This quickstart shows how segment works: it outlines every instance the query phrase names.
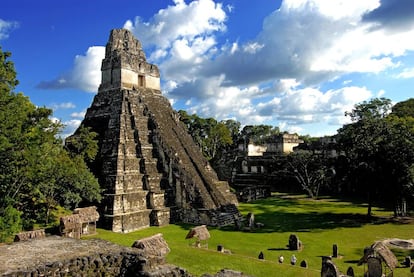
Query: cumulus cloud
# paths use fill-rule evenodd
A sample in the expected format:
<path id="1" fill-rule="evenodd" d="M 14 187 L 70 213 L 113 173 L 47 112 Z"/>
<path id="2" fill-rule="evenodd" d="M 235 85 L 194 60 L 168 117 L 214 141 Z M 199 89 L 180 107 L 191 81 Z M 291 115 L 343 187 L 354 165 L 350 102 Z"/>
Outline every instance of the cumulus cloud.
<path id="1" fill-rule="evenodd" d="M 175 0 L 173 5 L 161 10 L 157 13 L 147 22 L 138 17 L 133 20 L 127 20 L 123 27 L 131 30 L 147 49 L 150 49 L 151 53 L 148 59 L 150 61 L 159 64 L 163 74 L 162 78 L 166 80 L 173 80 L 176 82 L 191 82 L 205 62 L 217 53 L 217 41 L 214 34 L 226 31 L 225 22 L 227 18 L 225 10 L 221 4 L 211 0 L 200 0 L 192 1 L 188 4 L 181 0 Z"/>
<path id="2" fill-rule="evenodd" d="M 249 42 L 239 47 L 237 51 L 223 52 L 202 69 L 202 73 L 211 75 L 219 73 L 226 75 L 226 83 L 231 84 L 246 85 L 275 79 L 294 78 L 306 85 L 315 85 L 350 72 L 371 73 L 377 73 L 393 67 L 397 67 L 394 57 L 403 56 L 407 51 L 414 50 L 413 29 L 392 33 L 387 32 L 381 29 L 371 31 L 372 23 L 361 22 L 361 17 L 368 11 L 376 8 L 379 4 L 377 0 L 361 1 L 319 1 L 309 0 L 291 1 L 285 0 L 279 9 L 268 16 L 263 23 L 263 29 L 254 42 Z M 249 49 L 251 45 L 258 45 L 263 46 L 253 51 L 242 51 L 242 49 Z"/>
<path id="3" fill-rule="evenodd" d="M 394 77 L 398 79 L 403 79 L 414 78 L 414 68 L 405 68 L 403 71 L 395 75 Z"/>
<path id="4" fill-rule="evenodd" d="M 88 92 L 96 92 L 100 83 L 101 79 L 101 75 L 100 66 L 105 53 L 105 47 L 101 46 L 91 46 L 87 51 L 85 55 L 77 55 L 74 60 L 73 68 L 68 72 L 63 74 L 55 79 L 50 81 L 43 81 L 38 84 L 37 87 L 43 89 L 62 89 L 73 88 Z"/>
<path id="5" fill-rule="evenodd" d="M 285 122 L 290 125 L 294 125 L 303 124 L 309 122 L 327 122 L 334 125 L 343 124 L 346 120 L 344 116 L 345 111 L 349 111 L 353 108 L 355 104 L 368 99 L 373 96 L 372 92 L 363 87 L 351 86 L 333 90 L 323 91 L 313 88 L 291 88 L 266 103 L 261 103 L 259 113 L 269 113 L 269 108 L 271 114 L 275 115 L 278 121 Z"/>
<path id="6" fill-rule="evenodd" d="M 394 58 L 403 56 L 409 51 L 414 50 L 413 29 L 402 30 L 391 33 L 383 28 L 373 29 L 374 23 L 365 19 L 366 15 L 380 7 L 382 3 L 378 0 L 356 1 L 335 0 L 331 1 L 301 0 L 285 0 L 278 9 L 265 18 L 262 30 L 254 40 L 242 43 L 238 42 L 229 42 L 223 45 L 213 44 L 207 47 L 202 62 L 196 63 L 190 54 L 190 48 L 185 48 L 186 57 L 191 57 L 189 62 L 171 48 L 163 48 L 166 59 L 159 60 L 162 71 L 167 79 L 174 81 L 175 87 L 169 90 L 168 96 L 179 99 L 191 99 L 189 107 L 192 111 L 211 116 L 222 117 L 234 117 L 243 122 L 251 121 L 262 122 L 272 120 L 277 124 L 291 124 L 290 128 L 300 128 L 296 125 L 325 121 L 334 124 L 344 122 L 344 111 L 349 110 L 358 102 L 368 99 L 374 95 L 365 88 L 347 86 L 347 82 L 342 84 L 343 88 L 333 91 L 322 91 L 317 88 L 323 82 L 330 81 L 350 73 L 379 73 L 391 68 L 398 68 L 401 64 Z M 258 88 L 255 93 L 249 93 L 252 87 Z M 274 87 L 269 87 L 268 83 L 273 83 Z M 150 25 L 154 22 L 146 22 Z"/>
<path id="7" fill-rule="evenodd" d="M 73 134 L 77 129 L 80 125 L 85 116 L 86 112 L 87 111 L 83 111 L 79 112 L 74 112 L 70 114 L 70 119 L 60 122 L 63 124 L 64 128 L 61 135 L 62 138 L 65 138 Z"/>
<path id="8" fill-rule="evenodd" d="M 375 93 L 366 88 L 353 85 L 352 74 L 381 74 L 392 68 L 396 78 L 412 78 L 412 70 L 403 68 L 399 58 L 414 50 L 413 0 L 331 0 L 327 1 L 311 0 L 283 0 L 280 7 L 271 13 L 263 20 L 262 29 L 251 41 L 221 41 L 227 29 L 226 21 L 233 7 L 225 7 L 212 0 L 196 0 L 192 1 L 174 0 L 172 4 L 160 10 L 148 20 L 137 17 L 124 23 L 124 27 L 132 31 L 145 47 L 149 62 L 157 64 L 160 68 L 163 91 L 173 104 L 184 103 L 187 110 L 206 117 L 215 117 L 219 119 L 234 118 L 245 124 L 269 123 L 291 130 L 303 130 L 305 125 L 323 122 L 338 126 L 346 121 L 343 113 L 352 109 L 355 104 L 373 97 Z M 74 87 L 88 91 L 96 91 L 100 80 L 100 64 L 104 54 L 104 47 L 90 47 L 86 54 L 75 58 L 73 69 L 53 80 L 38 85 L 44 88 L 63 88 Z M 343 81 L 338 83 L 341 87 L 334 89 L 321 89 L 322 85 L 342 77 Z M 237 2 L 233 10 L 237 13 Z"/>
<path id="9" fill-rule="evenodd" d="M 77 112 L 71 113 L 70 117 L 71 116 L 73 118 L 78 118 L 83 119 L 85 117 L 86 113 L 86 111 L 80 111 L 82 112 Z"/>
<path id="10" fill-rule="evenodd" d="M 82 121 L 79 119 L 71 119 L 66 121 L 60 122 L 64 125 L 64 129 L 62 133 L 61 132 L 61 137 L 64 139 L 69 136 L 73 134 L 80 125 Z"/>
<path id="11" fill-rule="evenodd" d="M 191 1 L 188 5 L 182 0 L 174 0 L 174 5 L 169 6 L 165 9 L 162 9 L 151 18 L 149 22 L 143 22 L 140 17 L 136 17 L 133 21 L 129 20 L 124 24 L 124 28 L 131 30 L 145 45 L 151 45 L 161 49 L 167 49 L 171 47 L 174 42 L 180 39 L 184 39 L 191 42 L 197 38 L 207 36 L 216 31 L 223 31 L 227 27 L 223 24 L 226 19 L 226 14 L 221 4 L 216 3 L 212 0 L 203 0 Z"/>
<path id="12" fill-rule="evenodd" d="M 9 37 L 9 33 L 15 29 L 19 27 L 19 23 L 14 21 L 6 21 L 0 18 L 0 40 L 6 39 Z"/>

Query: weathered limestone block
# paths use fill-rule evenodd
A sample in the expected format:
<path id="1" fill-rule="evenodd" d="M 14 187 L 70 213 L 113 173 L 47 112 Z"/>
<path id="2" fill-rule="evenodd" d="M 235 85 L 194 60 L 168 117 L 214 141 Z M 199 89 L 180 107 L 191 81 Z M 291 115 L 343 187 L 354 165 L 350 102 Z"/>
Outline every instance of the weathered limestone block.
<path id="1" fill-rule="evenodd" d="M 302 242 L 299 239 L 297 235 L 293 234 L 292 233 L 289 237 L 288 248 L 291 250 L 302 250 L 303 246 Z"/>
<path id="2" fill-rule="evenodd" d="M 45 230 L 43 229 L 39 229 L 41 230 L 36 230 L 23 232 L 16 234 L 14 240 L 15 242 L 22 241 L 26 241 L 30 239 L 34 239 L 45 238 Z"/>
<path id="3" fill-rule="evenodd" d="M 325 256 L 323 257 L 322 258 L 321 277 L 338 277 L 342 276 L 339 270 L 332 260 L 331 257 Z"/>
<path id="4" fill-rule="evenodd" d="M 162 234 L 158 232 L 158 234 L 145 238 L 138 240 L 133 243 L 132 247 L 143 250 L 143 253 L 145 257 L 149 257 L 156 256 L 163 258 L 165 258 L 170 251 L 170 250 L 167 243 L 164 239 Z"/>

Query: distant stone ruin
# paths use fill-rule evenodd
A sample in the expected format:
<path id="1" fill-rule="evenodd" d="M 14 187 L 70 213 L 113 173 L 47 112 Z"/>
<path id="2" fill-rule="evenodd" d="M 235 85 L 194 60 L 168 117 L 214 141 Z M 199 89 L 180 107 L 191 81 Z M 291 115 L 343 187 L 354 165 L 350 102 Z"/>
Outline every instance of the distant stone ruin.
<path id="1" fill-rule="evenodd" d="M 75 209 L 73 214 L 71 215 L 62 216 L 60 219 L 60 225 L 59 227 L 61 236 L 79 239 L 83 236 L 87 235 L 91 235 L 96 233 L 96 223 L 99 219 L 99 215 L 97 211 L 95 206 L 89 206 L 91 207 L 79 208 Z"/>
<path id="2" fill-rule="evenodd" d="M 231 224 L 239 215 L 236 199 L 227 182 L 220 181 L 188 133 L 184 124 L 180 122 L 178 113 L 173 110 L 168 100 L 162 96 L 160 88 L 160 74 L 157 66 L 146 62 L 146 58 L 140 42 L 126 29 L 115 29 L 111 31 L 102 66 L 102 82 L 91 106 L 87 111 L 81 127 L 89 127 L 98 134 L 99 152 L 91 168 L 99 180 L 100 185 L 104 192 L 104 199 L 99 208 L 102 227 L 118 232 L 128 232 L 151 226 L 160 226 L 175 222 L 181 222 L 219 226 Z M 69 138 L 66 146 L 71 147 Z"/>
<path id="3" fill-rule="evenodd" d="M 382 276 L 383 272 L 385 272 L 385 275 L 392 274 L 393 270 L 398 266 L 398 261 L 396 257 L 392 251 L 387 247 L 385 243 L 381 241 L 377 241 L 369 247 L 365 247 L 363 257 L 359 260 L 358 265 L 365 263 L 367 263 L 368 267 L 368 271 L 367 276 Z"/>

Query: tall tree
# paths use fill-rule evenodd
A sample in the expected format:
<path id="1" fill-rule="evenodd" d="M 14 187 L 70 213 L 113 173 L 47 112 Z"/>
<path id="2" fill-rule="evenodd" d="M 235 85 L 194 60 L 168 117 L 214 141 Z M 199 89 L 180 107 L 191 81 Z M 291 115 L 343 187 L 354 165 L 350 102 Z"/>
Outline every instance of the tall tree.
<path id="1" fill-rule="evenodd" d="M 16 79 L 16 73 L 12 62 L 8 60 L 10 53 L 3 53 L 0 48 L 0 216 L 4 220 L 0 223 L 0 228 L 9 228 L 5 230 L 0 230 L 4 234 L 8 234 L 20 228 L 20 222 L 17 218 L 21 215 L 25 227 L 29 228 L 35 222 L 43 223 L 48 222 L 51 209 L 61 205 L 70 208 L 76 207 L 83 201 L 97 201 L 101 198 L 98 183 L 82 159 L 75 157 L 70 157 L 67 151 L 63 149 L 62 142 L 57 136 L 61 129 L 62 125 L 50 119 L 52 111 L 44 107 L 37 107 L 23 94 L 14 92 L 15 87 L 18 83 Z M 10 226 L 9 222 L 16 222 L 17 225 Z"/>
<path id="2" fill-rule="evenodd" d="M 308 196 L 312 198 L 318 198 L 319 193 L 320 189 L 327 181 L 329 177 L 329 169 L 325 161 L 322 156 L 311 152 L 312 151 L 299 151 L 291 153 L 287 156 L 286 171 L 290 176 L 294 178 L 303 190 L 307 192 Z"/>
<path id="3" fill-rule="evenodd" d="M 198 144 L 204 155 L 207 159 L 212 160 L 216 160 L 220 156 L 227 146 L 233 144 L 232 136 L 231 132 L 227 126 L 224 122 L 219 122 L 212 118 L 207 118 L 205 119 L 200 117 L 195 114 L 189 116 L 186 111 L 180 110 L 179 112 L 180 116 L 180 120 L 185 124 L 194 141 Z M 233 124 L 232 127 L 237 129 L 237 124 Z"/>
<path id="4" fill-rule="evenodd" d="M 356 176 L 356 190 L 366 193 L 368 202 L 368 215 L 371 215 L 371 209 L 374 198 L 381 199 L 392 202 L 397 213 L 398 204 L 405 193 L 412 194 L 411 188 L 412 178 L 410 171 L 414 160 L 414 134 L 406 120 L 402 120 L 395 116 L 389 115 L 391 108 L 391 100 L 383 98 L 377 99 L 359 104 L 348 114 L 354 122 L 343 127 L 338 131 L 338 140 L 341 150 L 345 151 L 346 155 L 349 159 L 350 171 L 349 176 Z"/>
<path id="5" fill-rule="evenodd" d="M 0 91 L 5 93 L 13 91 L 18 84 L 19 83 L 17 79 L 16 78 L 16 72 L 14 68 L 14 63 L 8 59 L 12 56 L 10 52 L 3 52 L 1 46 L 0 47 Z"/>
<path id="6" fill-rule="evenodd" d="M 230 133 L 233 143 L 238 143 L 239 141 L 239 137 L 240 133 L 241 123 L 235 120 L 231 119 L 220 121 L 226 126 Z"/>
<path id="7" fill-rule="evenodd" d="M 241 132 L 241 136 L 246 142 L 256 144 L 263 144 L 270 137 L 274 135 L 278 135 L 280 132 L 279 128 L 270 125 L 266 125 L 260 124 L 262 125 L 247 125 L 243 128 Z"/>
<path id="8" fill-rule="evenodd" d="M 220 122 L 212 126 L 209 130 L 208 136 L 206 138 L 204 144 L 204 151 L 208 158 L 211 160 L 217 159 L 221 152 L 225 149 L 227 145 L 231 145 L 233 143 L 230 131 L 226 126 L 226 125 Z"/>
<path id="9" fill-rule="evenodd" d="M 81 126 L 77 131 L 75 135 L 68 137 L 65 141 L 65 147 L 71 155 L 73 157 L 78 156 L 82 157 L 83 160 L 88 163 L 94 160 L 98 152 L 98 144 L 97 139 L 98 133 L 91 131 L 90 127 Z"/>

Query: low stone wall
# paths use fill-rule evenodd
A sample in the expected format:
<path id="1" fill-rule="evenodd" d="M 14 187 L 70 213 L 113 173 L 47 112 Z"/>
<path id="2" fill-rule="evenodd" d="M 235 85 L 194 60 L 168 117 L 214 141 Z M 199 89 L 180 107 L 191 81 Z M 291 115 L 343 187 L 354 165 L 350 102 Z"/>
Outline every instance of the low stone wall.
<path id="1" fill-rule="evenodd" d="M 190 276 L 186 271 L 175 266 L 163 263 L 163 260 L 158 257 L 151 258 L 145 255 L 144 250 L 128 247 L 124 247 L 101 240 L 94 239 L 88 240 L 79 240 L 52 236 L 40 239 L 17 242 L 12 244 L 0 246 L 0 276 L 14 277 L 21 276 L 119 276 L 150 276 L 155 277 L 160 276 L 181 276 L 186 277 Z"/>
<path id="2" fill-rule="evenodd" d="M 34 239 L 45 238 L 46 236 L 44 228 L 39 230 L 36 230 L 23 232 L 16 234 L 14 240 L 15 242 L 22 241 L 26 241 L 30 239 Z"/>

